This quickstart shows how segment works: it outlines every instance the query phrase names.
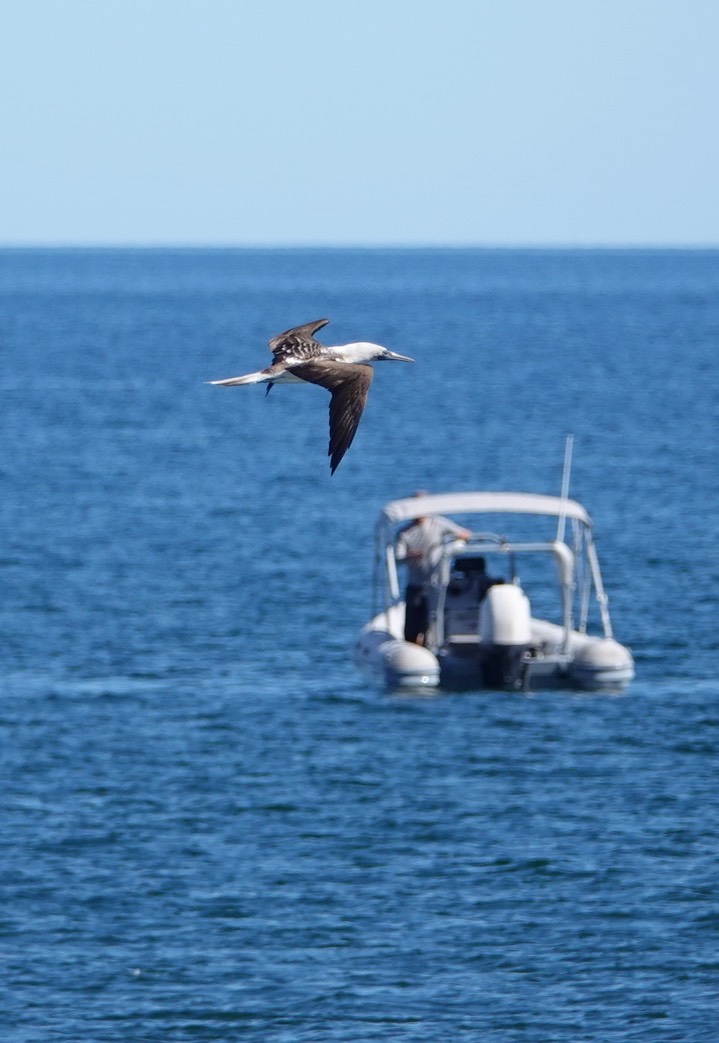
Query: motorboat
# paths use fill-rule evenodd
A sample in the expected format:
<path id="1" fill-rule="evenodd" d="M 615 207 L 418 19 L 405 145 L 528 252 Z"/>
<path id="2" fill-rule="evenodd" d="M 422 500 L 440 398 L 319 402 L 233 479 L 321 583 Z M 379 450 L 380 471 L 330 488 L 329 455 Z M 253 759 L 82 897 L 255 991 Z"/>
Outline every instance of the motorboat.
<path id="1" fill-rule="evenodd" d="M 557 496 L 520 492 L 474 491 L 416 495 L 386 503 L 377 518 L 372 618 L 361 630 L 354 651 L 355 662 L 390 688 L 480 688 L 535 690 L 546 687 L 620 690 L 632 680 L 635 671 L 631 652 L 614 639 L 589 513 L 577 502 L 563 493 Z M 421 643 L 405 640 L 405 601 L 399 578 L 398 539 L 407 528 L 429 518 L 448 518 L 466 527 L 462 539 L 450 532 L 432 549 L 425 591 L 428 624 Z"/>

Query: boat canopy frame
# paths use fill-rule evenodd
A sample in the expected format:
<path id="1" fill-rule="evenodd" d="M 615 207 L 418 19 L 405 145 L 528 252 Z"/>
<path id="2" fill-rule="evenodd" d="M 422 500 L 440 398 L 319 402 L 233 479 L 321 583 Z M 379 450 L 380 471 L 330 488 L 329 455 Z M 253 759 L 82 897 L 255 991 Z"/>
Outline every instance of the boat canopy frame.
<path id="1" fill-rule="evenodd" d="M 436 568 L 436 579 L 440 588 L 447 583 L 450 559 L 475 554 L 503 554 L 548 553 L 554 556 L 557 565 L 566 645 L 574 625 L 574 612 L 576 603 L 578 631 L 586 634 L 593 588 L 604 637 L 613 637 L 609 612 L 593 536 L 590 516 L 581 504 L 566 497 L 512 492 L 460 492 L 417 496 L 391 501 L 383 507 L 376 524 L 376 546 L 373 588 L 373 614 L 377 614 L 380 589 L 389 630 L 389 609 L 401 601 L 401 596 L 395 551 L 396 538 L 404 525 L 420 518 L 441 515 L 494 514 L 543 516 L 558 519 L 555 540 L 511 543 L 506 537 L 489 532 L 472 532 L 467 542 L 451 537 L 443 543 Z M 566 521 L 571 523 L 571 547 L 564 537 Z M 440 621 L 439 638 L 443 634 Z"/>

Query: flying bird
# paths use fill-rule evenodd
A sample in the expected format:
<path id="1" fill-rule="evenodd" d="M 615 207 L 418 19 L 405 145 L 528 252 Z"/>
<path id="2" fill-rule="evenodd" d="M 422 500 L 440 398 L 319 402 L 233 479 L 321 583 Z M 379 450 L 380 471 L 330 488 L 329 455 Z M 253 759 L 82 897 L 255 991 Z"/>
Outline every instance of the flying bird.
<path id="1" fill-rule="evenodd" d="M 314 334 L 328 323 L 329 319 L 321 319 L 288 330 L 270 339 L 268 345 L 273 357 L 273 363 L 265 369 L 242 376 L 210 381 L 213 386 L 233 386 L 260 383 L 268 383 L 268 392 L 274 384 L 291 383 L 304 383 L 315 384 L 327 389 L 331 395 L 329 407 L 329 443 L 330 469 L 333 474 L 353 440 L 365 406 L 369 387 L 373 376 L 373 368 L 367 363 L 383 360 L 415 361 L 374 343 L 357 342 L 336 346 L 326 346 L 314 339 Z"/>

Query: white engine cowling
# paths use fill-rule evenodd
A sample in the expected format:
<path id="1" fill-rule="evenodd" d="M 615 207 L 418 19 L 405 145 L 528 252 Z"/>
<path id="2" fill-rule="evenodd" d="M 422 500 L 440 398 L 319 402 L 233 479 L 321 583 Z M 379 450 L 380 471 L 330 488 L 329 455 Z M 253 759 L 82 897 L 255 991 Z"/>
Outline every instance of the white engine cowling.
<path id="1" fill-rule="evenodd" d="M 490 587 L 480 606 L 479 621 L 480 640 L 483 645 L 525 646 L 531 643 L 531 615 L 529 601 L 520 587 L 513 584 L 494 584 Z"/>

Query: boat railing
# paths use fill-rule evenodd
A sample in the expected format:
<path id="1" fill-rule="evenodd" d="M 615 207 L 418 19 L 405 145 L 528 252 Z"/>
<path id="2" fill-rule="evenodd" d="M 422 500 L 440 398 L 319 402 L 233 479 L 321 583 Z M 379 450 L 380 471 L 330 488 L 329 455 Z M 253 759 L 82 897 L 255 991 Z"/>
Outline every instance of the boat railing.
<path id="1" fill-rule="evenodd" d="M 604 637 L 612 637 L 607 595 L 604 590 L 599 564 L 590 526 L 584 524 L 573 525 L 574 537 L 572 548 L 562 540 L 511 542 L 503 535 L 489 531 L 471 532 L 465 541 L 448 534 L 439 546 L 432 585 L 435 589 L 433 623 L 438 639 L 442 626 L 436 622 L 443 612 L 442 591 L 447 587 L 451 561 L 474 555 L 506 556 L 510 564 L 511 582 L 519 583 L 515 556 L 534 553 L 552 553 L 558 565 L 562 624 L 565 634 L 564 646 L 568 646 L 574 622 L 575 597 L 577 601 L 577 622 L 580 632 L 586 632 L 593 587 Z M 379 611 L 387 612 L 387 626 L 390 630 L 389 610 L 401 601 L 402 595 L 395 549 L 396 533 L 387 525 L 378 526 L 373 585 L 373 616 Z"/>
<path id="2" fill-rule="evenodd" d="M 562 541 L 521 542 L 511 543 L 505 537 L 492 533 L 474 533 L 465 541 L 453 539 L 446 541 L 442 548 L 442 552 L 435 567 L 433 586 L 435 590 L 434 609 L 432 622 L 434 641 L 439 648 L 444 642 L 444 619 L 451 568 L 459 560 L 478 555 L 489 555 L 506 556 L 511 564 L 510 570 L 512 583 L 519 584 L 515 560 L 515 555 L 534 554 L 548 554 L 554 557 L 557 567 L 561 607 L 561 618 L 564 635 L 562 646 L 563 651 L 568 651 L 573 624 L 573 611 L 575 560 L 571 549 Z"/>
<path id="3" fill-rule="evenodd" d="M 605 638 L 612 638 L 613 634 L 608 607 L 608 598 L 604 590 L 599 563 L 594 543 L 590 533 L 587 537 L 586 544 L 586 554 L 594 588 Z"/>

